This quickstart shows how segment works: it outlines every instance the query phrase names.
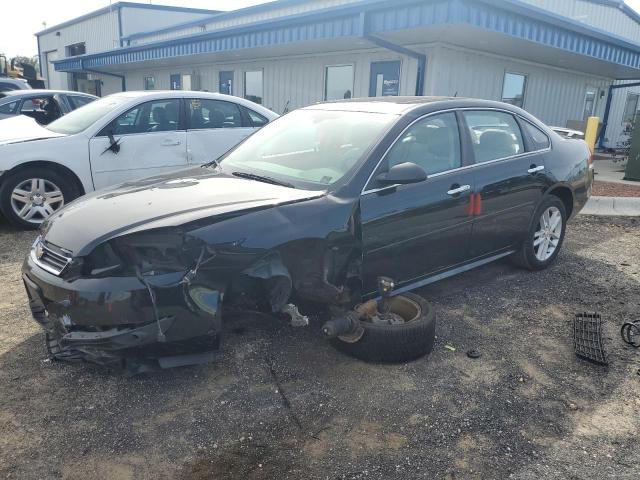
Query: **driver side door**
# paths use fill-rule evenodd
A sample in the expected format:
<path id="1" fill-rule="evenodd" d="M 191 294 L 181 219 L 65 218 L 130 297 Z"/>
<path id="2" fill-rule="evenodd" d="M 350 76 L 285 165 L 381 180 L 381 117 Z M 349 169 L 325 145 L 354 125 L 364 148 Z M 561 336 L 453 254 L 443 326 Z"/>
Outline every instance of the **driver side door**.
<path id="1" fill-rule="evenodd" d="M 398 287 L 408 285 L 467 261 L 473 218 L 471 202 L 474 187 L 472 174 L 469 169 L 464 169 L 463 152 L 456 113 L 450 112 L 422 117 L 401 134 L 380 164 L 362 195 L 360 203 L 364 254 L 363 274 L 365 294 L 375 292 L 377 276 L 383 275 L 393 277 Z M 428 179 L 418 183 L 385 187 L 376 182 L 377 175 L 385 173 L 391 166 L 406 162 L 415 163 L 424 169 Z"/>
<path id="2" fill-rule="evenodd" d="M 94 185 L 96 189 L 128 181 L 147 177 L 187 167 L 186 133 L 180 112 L 181 104 L 180 99 L 161 99 L 142 103 L 121 114 L 89 141 L 90 160 Z M 109 132 L 119 145 L 119 150 L 110 148 Z"/>

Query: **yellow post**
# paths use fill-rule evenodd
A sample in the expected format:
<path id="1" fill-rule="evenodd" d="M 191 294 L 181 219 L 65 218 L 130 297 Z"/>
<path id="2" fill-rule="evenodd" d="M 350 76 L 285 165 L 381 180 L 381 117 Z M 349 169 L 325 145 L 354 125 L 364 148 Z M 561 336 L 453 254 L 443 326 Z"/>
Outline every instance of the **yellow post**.
<path id="1" fill-rule="evenodd" d="M 598 129 L 600 122 L 599 117 L 588 117 L 587 124 L 585 134 L 585 140 L 589 147 L 592 153 L 595 151 L 595 146 L 597 138 Z"/>

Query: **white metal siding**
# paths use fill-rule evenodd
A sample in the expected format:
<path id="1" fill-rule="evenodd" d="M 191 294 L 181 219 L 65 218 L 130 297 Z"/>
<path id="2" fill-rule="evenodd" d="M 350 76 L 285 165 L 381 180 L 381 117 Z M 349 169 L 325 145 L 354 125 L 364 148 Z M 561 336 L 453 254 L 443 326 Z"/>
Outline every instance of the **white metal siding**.
<path id="1" fill-rule="evenodd" d="M 625 13 L 617 8 L 584 0 L 521 0 L 525 2 L 555 13 L 600 29 L 630 40 L 640 44 L 640 24 L 630 17 Z"/>
<path id="2" fill-rule="evenodd" d="M 524 108 L 547 124 L 557 126 L 565 126 L 568 120 L 582 120 L 587 86 L 599 88 L 601 92 L 606 92 L 611 83 L 609 79 L 581 74 L 533 63 L 456 48 L 441 46 L 432 56 L 427 68 L 431 70 L 431 81 L 427 86 L 429 94 L 442 95 L 453 95 L 494 100 L 501 100 L 504 76 L 505 72 L 525 74 L 527 79 L 524 103 Z M 597 113 L 602 117 L 607 96 L 598 99 Z"/>
<path id="3" fill-rule="evenodd" d="M 341 53 L 307 56 L 264 59 L 245 62 L 195 65 L 188 68 L 169 68 L 140 70 L 126 73 L 128 90 L 143 90 L 143 77 L 151 75 L 155 77 L 156 89 L 168 89 L 170 75 L 178 73 L 191 74 L 199 77 L 201 90 L 218 92 L 219 71 L 235 71 L 234 94 L 242 97 L 244 89 L 243 80 L 245 71 L 262 69 L 264 73 L 263 80 L 264 106 L 281 114 L 288 102 L 290 110 L 324 100 L 324 74 L 326 66 L 354 64 L 354 97 L 367 97 L 369 92 L 369 83 L 371 62 L 389 60 L 401 60 L 401 78 L 400 91 L 401 95 L 415 95 L 415 83 L 417 76 L 417 60 L 381 50 L 368 50 L 355 53 Z"/>
<path id="4" fill-rule="evenodd" d="M 122 7 L 121 13 L 122 21 L 122 35 L 126 36 L 142 32 L 150 31 L 201 19 L 211 17 L 212 13 L 203 13 L 157 10 L 146 8 Z"/>
<path id="5" fill-rule="evenodd" d="M 57 50 L 59 58 L 66 58 L 66 54 L 65 47 L 77 43 L 85 43 L 87 53 L 94 53 L 112 49 L 119 46 L 119 38 L 117 8 L 112 11 L 95 17 L 93 17 L 45 34 L 40 36 L 40 47 L 42 52 Z M 59 37 L 55 34 L 59 32 Z"/>
<path id="6" fill-rule="evenodd" d="M 332 7 L 349 3 L 353 3 L 360 0 L 316 0 L 301 4 L 280 8 L 276 6 L 269 10 L 258 13 L 244 15 L 231 18 L 216 20 L 213 19 L 207 23 L 204 29 L 208 31 L 226 28 L 281 17 Z M 130 44 L 135 45 L 164 40 L 197 33 L 204 30 L 199 26 L 193 26 L 170 31 L 150 35 L 132 40 Z"/>

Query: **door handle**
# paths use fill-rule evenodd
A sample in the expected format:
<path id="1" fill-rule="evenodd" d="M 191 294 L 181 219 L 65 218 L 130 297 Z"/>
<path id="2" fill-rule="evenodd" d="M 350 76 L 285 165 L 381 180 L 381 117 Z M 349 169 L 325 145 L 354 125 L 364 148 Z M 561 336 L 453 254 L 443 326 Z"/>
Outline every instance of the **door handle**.
<path id="1" fill-rule="evenodd" d="M 447 190 L 447 194 L 452 196 L 460 194 L 471 190 L 471 186 L 469 185 L 463 185 L 456 188 L 453 188 L 448 191 Z"/>
<path id="2" fill-rule="evenodd" d="M 161 145 L 164 146 L 177 146 L 181 144 L 181 141 L 164 140 Z"/>
<path id="3" fill-rule="evenodd" d="M 545 167 L 543 166 L 538 166 L 532 165 L 531 168 L 528 169 L 528 173 L 530 174 L 534 174 L 545 170 Z"/>

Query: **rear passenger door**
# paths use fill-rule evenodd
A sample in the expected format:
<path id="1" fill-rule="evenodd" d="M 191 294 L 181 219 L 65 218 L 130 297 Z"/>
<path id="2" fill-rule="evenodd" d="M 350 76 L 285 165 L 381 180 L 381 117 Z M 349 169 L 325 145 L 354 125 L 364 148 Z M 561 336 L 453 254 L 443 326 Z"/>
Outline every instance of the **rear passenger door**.
<path id="1" fill-rule="evenodd" d="M 251 134 L 255 129 L 242 107 L 235 103 L 221 100 L 209 99 L 186 99 L 187 104 L 186 108 L 188 125 L 187 136 L 187 148 L 189 163 L 197 165 L 206 163 L 218 158 Z"/>
<path id="2" fill-rule="evenodd" d="M 476 167 L 474 167 L 476 188 L 474 202 L 474 221 L 470 247 L 471 258 L 498 253 L 516 246 L 525 236 L 534 210 L 541 199 L 546 185 L 544 173 L 544 156 L 549 147 L 549 140 L 543 132 L 538 145 L 534 145 L 527 131 L 523 132 L 518 119 L 509 112 L 496 110 L 470 110 L 463 113 L 466 125 L 466 133 L 471 143 Z M 533 128 L 537 128 L 521 120 Z"/>
<path id="3" fill-rule="evenodd" d="M 417 121 L 401 135 L 382 161 L 362 195 L 360 203 L 364 256 L 363 275 L 365 292 L 370 293 L 376 289 L 376 278 L 381 275 L 391 276 L 401 285 L 406 285 L 464 262 L 468 256 L 468 247 L 473 219 L 470 207 L 470 199 L 473 188 L 473 169 L 464 168 L 464 151 L 461 144 L 456 113 L 451 112 L 427 116 Z M 394 165 L 411 161 L 423 168 L 427 174 L 427 179 L 419 183 L 386 187 L 375 182 L 377 175 L 385 172 Z"/>

